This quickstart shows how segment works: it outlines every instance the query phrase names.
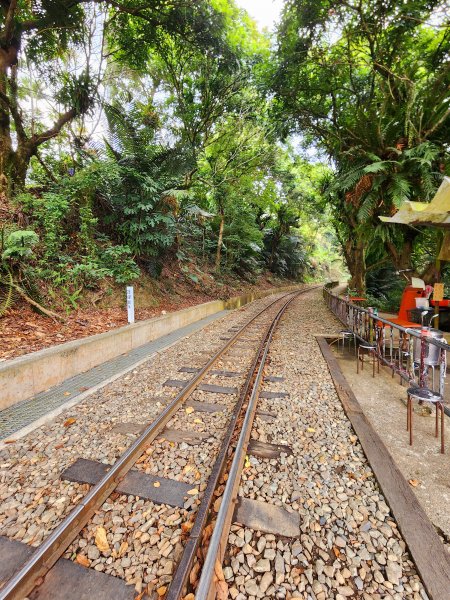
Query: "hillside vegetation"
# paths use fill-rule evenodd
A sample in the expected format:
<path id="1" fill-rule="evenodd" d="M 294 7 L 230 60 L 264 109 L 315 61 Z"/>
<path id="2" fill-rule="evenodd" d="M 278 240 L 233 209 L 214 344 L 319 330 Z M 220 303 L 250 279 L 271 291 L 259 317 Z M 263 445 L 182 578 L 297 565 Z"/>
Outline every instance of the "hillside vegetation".
<path id="1" fill-rule="evenodd" d="M 0 316 L 25 303 L 54 320 L 77 310 L 123 306 L 125 285 L 133 283 L 138 288 L 140 308 L 173 303 L 172 282 L 183 282 L 186 298 L 223 296 L 245 286 L 339 277 L 350 271 L 352 289 L 376 295 L 380 302 L 392 303 L 400 289 L 393 270 L 412 269 L 430 282 L 446 275 L 446 266 L 435 261 L 444 237 L 440 230 L 421 230 L 382 224 L 377 217 L 392 214 L 404 200 L 429 201 L 449 167 L 449 91 L 450 77 L 448 12 L 444 1 L 410 0 L 406 2 L 286 0 L 276 33 L 261 33 L 246 12 L 233 0 L 201 0 L 187 4 L 182 0 L 58 0 L 30 2 L 6 0 L 0 6 Z"/>

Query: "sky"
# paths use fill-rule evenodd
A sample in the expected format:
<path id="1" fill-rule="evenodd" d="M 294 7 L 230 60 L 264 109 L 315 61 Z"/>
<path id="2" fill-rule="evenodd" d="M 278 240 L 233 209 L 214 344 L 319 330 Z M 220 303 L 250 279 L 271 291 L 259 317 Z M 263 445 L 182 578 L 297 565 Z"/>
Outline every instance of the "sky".
<path id="1" fill-rule="evenodd" d="M 250 15 L 257 23 L 260 29 L 266 26 L 269 30 L 273 29 L 275 23 L 279 18 L 283 4 L 283 0 L 237 0 L 237 4 L 241 7 L 247 10 Z"/>

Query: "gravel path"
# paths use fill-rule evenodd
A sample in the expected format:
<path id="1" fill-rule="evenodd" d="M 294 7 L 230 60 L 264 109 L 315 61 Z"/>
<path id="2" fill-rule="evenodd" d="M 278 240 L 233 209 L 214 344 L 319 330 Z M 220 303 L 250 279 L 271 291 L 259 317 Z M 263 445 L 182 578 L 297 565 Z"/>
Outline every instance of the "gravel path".
<path id="1" fill-rule="evenodd" d="M 259 300 L 213 323 L 167 350 L 157 357 L 92 395 L 54 420 L 4 448 L 0 452 L 0 534 L 37 547 L 86 493 L 90 486 L 59 480 L 60 473 L 79 457 L 113 464 L 136 437 L 112 432 L 113 425 L 126 422 L 147 423 L 153 420 L 178 390 L 162 385 L 167 378 L 189 379 L 191 374 L 177 372 L 181 366 L 200 367 L 226 342 L 219 337 L 230 336 L 229 328 L 242 324 L 274 300 L 275 296 Z M 188 522 L 201 498 L 214 457 L 220 445 L 220 433 L 225 429 L 237 396 L 196 391 L 190 399 L 225 404 L 225 411 L 213 413 L 178 411 L 167 425 L 172 428 L 211 432 L 211 436 L 195 447 L 157 439 L 135 466 L 149 474 L 156 474 L 192 484 L 192 491 L 182 510 L 130 496 L 112 494 L 65 555 L 94 569 L 122 577 L 140 592 L 144 586 L 161 591 L 169 580 L 189 529 Z M 242 376 L 231 379 L 211 375 L 205 382 L 236 387 L 241 385 L 255 349 L 247 349 L 240 344 L 214 368 L 242 372 Z M 245 337 L 258 338 L 262 334 L 260 319 L 258 323 Z M 107 539 L 98 541 L 103 529 Z"/>
<path id="2" fill-rule="evenodd" d="M 266 374 L 286 377 L 284 383 L 265 383 L 265 389 L 282 389 L 291 393 L 289 398 L 260 401 L 261 408 L 277 413 L 277 419 L 271 424 L 256 417 L 252 438 L 267 442 L 289 444 L 294 455 L 283 455 L 277 460 L 250 457 L 248 466 L 244 471 L 239 492 L 240 496 L 274 504 L 299 513 L 301 520 L 301 536 L 299 540 L 280 538 L 235 525 L 231 529 L 224 573 L 233 599 L 241 600 L 261 598 L 300 598 L 320 600 L 331 598 L 338 600 L 357 597 L 367 600 L 386 598 L 424 600 L 426 594 L 392 516 L 337 396 L 325 362 L 313 335 L 336 331 L 342 328 L 321 302 L 321 291 L 312 291 L 295 301 L 281 322 L 270 352 L 271 362 Z"/>

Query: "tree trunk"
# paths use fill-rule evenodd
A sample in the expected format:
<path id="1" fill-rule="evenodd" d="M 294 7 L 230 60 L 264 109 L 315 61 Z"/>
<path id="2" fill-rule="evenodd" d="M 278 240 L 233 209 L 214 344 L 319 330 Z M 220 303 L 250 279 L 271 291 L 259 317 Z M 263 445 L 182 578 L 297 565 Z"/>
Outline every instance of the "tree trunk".
<path id="1" fill-rule="evenodd" d="M 346 242 L 345 253 L 346 263 L 351 275 L 351 279 L 349 285 L 351 289 L 355 290 L 357 294 L 363 294 L 365 290 L 366 282 L 365 243 L 361 236 L 355 232 L 355 238 L 351 239 Z"/>
<path id="2" fill-rule="evenodd" d="M 12 154 L 13 154 L 12 143 L 10 128 L 10 119 L 8 106 L 5 101 L 0 99 L 0 194 L 9 199 L 10 196 L 8 172 Z M 6 75 L 2 73 L 0 75 L 0 95 L 6 96 L 7 92 Z"/>
<path id="3" fill-rule="evenodd" d="M 217 249 L 216 253 L 215 266 L 216 271 L 220 271 L 221 256 L 221 252 L 223 241 L 224 219 L 224 212 L 221 208 L 219 212 L 220 216 L 219 234 L 218 236 Z"/>
<path id="4" fill-rule="evenodd" d="M 396 270 L 406 270 L 411 268 L 411 263 L 414 241 L 418 234 L 418 232 L 409 228 L 404 232 L 404 238 L 402 242 L 402 246 L 399 251 L 393 243 L 394 242 L 388 241 L 385 242 L 385 248 L 392 260 L 392 262 Z"/>

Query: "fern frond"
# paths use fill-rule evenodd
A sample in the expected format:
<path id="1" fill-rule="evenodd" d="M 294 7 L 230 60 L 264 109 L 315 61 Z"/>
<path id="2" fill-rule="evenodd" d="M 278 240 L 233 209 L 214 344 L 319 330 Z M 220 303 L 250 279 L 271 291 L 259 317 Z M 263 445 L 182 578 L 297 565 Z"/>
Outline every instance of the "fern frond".
<path id="1" fill-rule="evenodd" d="M 15 289 L 13 285 L 13 278 L 11 273 L 9 269 L 3 277 L 0 273 L 0 317 L 4 316 L 6 312 L 14 303 L 16 299 L 16 295 Z"/>

